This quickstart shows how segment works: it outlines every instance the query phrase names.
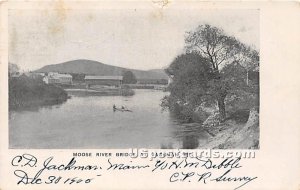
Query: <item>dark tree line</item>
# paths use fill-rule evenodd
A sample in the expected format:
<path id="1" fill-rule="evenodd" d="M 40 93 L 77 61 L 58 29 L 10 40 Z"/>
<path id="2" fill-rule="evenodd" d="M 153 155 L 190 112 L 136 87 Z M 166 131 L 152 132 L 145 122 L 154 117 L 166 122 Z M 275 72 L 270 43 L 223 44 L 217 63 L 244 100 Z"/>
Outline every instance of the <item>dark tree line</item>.
<path id="1" fill-rule="evenodd" d="M 192 110 L 195 106 L 191 105 L 199 105 L 204 102 L 216 101 L 220 115 L 221 120 L 224 120 L 226 116 L 225 99 L 229 94 L 239 93 L 240 91 L 253 92 L 257 92 L 257 85 L 249 84 L 249 72 L 258 68 L 259 62 L 259 52 L 240 42 L 234 37 L 226 35 L 222 29 L 208 25 L 199 25 L 196 30 L 188 32 L 185 38 L 186 49 L 186 53 L 177 57 L 166 70 L 166 72 L 173 81 L 169 88 L 171 93 L 167 99 L 169 103 L 168 106 L 179 106 L 188 107 L 189 104 Z"/>

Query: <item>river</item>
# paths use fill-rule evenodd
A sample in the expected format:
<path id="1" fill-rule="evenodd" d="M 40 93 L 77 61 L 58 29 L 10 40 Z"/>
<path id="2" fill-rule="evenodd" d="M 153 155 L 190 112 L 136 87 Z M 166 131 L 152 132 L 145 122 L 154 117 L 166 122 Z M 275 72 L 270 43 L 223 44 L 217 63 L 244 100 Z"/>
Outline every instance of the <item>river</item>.
<path id="1" fill-rule="evenodd" d="M 170 115 L 168 111 L 161 111 L 160 100 L 168 93 L 156 90 L 135 90 L 135 95 L 130 97 L 118 96 L 81 96 L 71 95 L 72 97 L 62 104 L 14 111 L 10 111 L 9 118 L 9 148 L 58 149 L 87 148 L 91 149 L 102 148 L 112 149 L 133 148 L 189 148 L 187 149 L 196 148 L 207 140 L 208 134 L 197 127 L 188 127 L 183 125 Z M 124 106 L 133 112 L 128 112 L 112 111 L 113 103 L 118 107 Z"/>

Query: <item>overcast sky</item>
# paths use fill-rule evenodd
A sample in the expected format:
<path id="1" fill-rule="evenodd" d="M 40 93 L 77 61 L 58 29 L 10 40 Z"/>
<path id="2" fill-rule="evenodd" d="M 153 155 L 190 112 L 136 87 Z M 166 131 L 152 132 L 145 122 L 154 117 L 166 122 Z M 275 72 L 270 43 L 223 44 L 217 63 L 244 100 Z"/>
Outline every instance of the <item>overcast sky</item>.
<path id="1" fill-rule="evenodd" d="M 170 64 L 174 57 L 183 52 L 185 32 L 195 29 L 200 24 L 210 24 L 221 28 L 228 34 L 236 37 L 241 41 L 259 50 L 259 10 L 213 10 L 185 9 L 179 10 L 165 9 L 162 11 L 154 11 L 150 9 L 128 9 L 126 10 L 70 10 L 62 14 L 54 10 L 49 11 L 9 10 L 9 61 L 18 64 L 21 69 L 26 70 L 34 70 L 50 64 L 55 64 L 77 59 L 88 59 L 98 61 L 106 64 L 130 68 L 146 70 L 151 69 L 163 68 Z"/>

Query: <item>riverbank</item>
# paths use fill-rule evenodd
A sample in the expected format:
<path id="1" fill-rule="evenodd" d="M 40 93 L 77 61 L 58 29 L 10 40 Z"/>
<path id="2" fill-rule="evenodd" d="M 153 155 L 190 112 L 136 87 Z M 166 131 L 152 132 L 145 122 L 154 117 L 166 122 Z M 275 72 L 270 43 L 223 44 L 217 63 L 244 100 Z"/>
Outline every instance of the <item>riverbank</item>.
<path id="1" fill-rule="evenodd" d="M 182 147 L 188 149 L 192 148 L 201 149 L 259 149 L 259 115 L 256 109 L 252 109 L 249 111 L 248 109 L 247 119 L 245 114 L 245 110 L 242 110 L 233 116 L 226 119 L 224 122 L 213 125 L 207 125 L 206 122 L 202 123 L 181 123 L 180 125 L 186 130 L 190 130 L 194 134 L 199 133 L 206 133 L 208 138 L 204 139 L 198 137 L 192 145 Z M 167 148 L 172 148 L 171 146 Z"/>
<path id="2" fill-rule="evenodd" d="M 139 89 L 148 89 L 161 90 L 165 91 L 167 87 L 167 85 L 151 84 L 124 84 L 123 83 L 122 88 Z M 83 82 L 75 82 L 72 84 L 60 84 L 61 87 L 65 89 L 87 89 L 86 86 L 87 85 Z M 90 88 L 92 89 L 95 87 Z"/>
<path id="3" fill-rule="evenodd" d="M 205 130 L 209 133 L 211 137 L 207 141 L 206 143 L 200 145 L 198 148 L 221 149 L 259 149 L 259 115 L 257 110 L 251 108 L 248 119 L 246 123 L 238 121 L 238 118 L 234 119 L 229 119 L 222 123 L 216 126 L 209 127 L 205 127 Z"/>
<path id="4" fill-rule="evenodd" d="M 132 96 L 135 94 L 134 90 L 126 88 L 120 88 L 122 89 L 116 88 L 104 88 L 86 89 L 82 89 L 66 88 L 65 91 L 69 93 L 68 94 L 72 95 L 81 96 Z"/>
<path id="5" fill-rule="evenodd" d="M 59 87 L 54 85 L 46 84 L 41 80 L 35 79 L 30 78 L 26 76 L 21 76 L 17 78 L 9 78 L 9 109 L 15 109 L 19 108 L 36 106 L 51 105 L 58 104 L 62 103 L 68 99 L 68 95 L 63 89 Z"/>
<path id="6" fill-rule="evenodd" d="M 153 84 L 126 84 L 126 86 L 128 86 L 132 89 L 148 89 L 161 90 L 166 91 L 167 87 L 167 85 Z"/>

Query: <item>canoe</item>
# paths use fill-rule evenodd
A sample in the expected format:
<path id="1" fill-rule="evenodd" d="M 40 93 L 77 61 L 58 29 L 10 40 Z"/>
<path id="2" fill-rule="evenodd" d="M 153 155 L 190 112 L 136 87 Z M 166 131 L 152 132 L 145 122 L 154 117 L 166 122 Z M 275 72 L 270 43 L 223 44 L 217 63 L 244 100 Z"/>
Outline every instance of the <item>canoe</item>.
<path id="1" fill-rule="evenodd" d="M 119 111 L 124 112 L 124 111 L 129 112 L 133 112 L 131 110 L 125 109 L 114 108 L 113 110 L 115 111 Z"/>

